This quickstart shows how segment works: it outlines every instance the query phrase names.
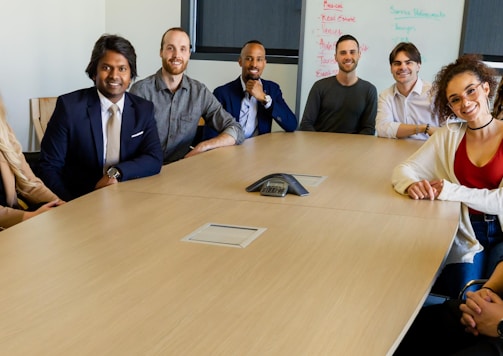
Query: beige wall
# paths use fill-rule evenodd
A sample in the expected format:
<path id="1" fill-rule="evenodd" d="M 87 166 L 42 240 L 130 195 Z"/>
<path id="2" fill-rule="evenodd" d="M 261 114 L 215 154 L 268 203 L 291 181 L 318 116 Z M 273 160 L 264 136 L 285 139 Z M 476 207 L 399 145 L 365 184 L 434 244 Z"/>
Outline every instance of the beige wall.
<path id="1" fill-rule="evenodd" d="M 85 71 L 94 43 L 100 35 L 106 32 L 122 35 L 132 42 L 137 52 L 139 77 L 142 78 L 153 73 L 160 67 L 159 48 L 161 35 L 167 28 L 180 25 L 181 0 L 144 0 L 140 2 L 129 0 L 19 0 L 3 4 L 0 13 L 0 44 L 1 54 L 0 77 L 0 91 L 8 111 L 8 119 L 25 151 L 34 148 L 30 136 L 29 97 L 55 96 L 94 84 L 86 76 Z M 212 90 L 217 86 L 235 78 L 239 75 L 240 69 L 237 63 L 193 60 L 189 64 L 188 75 L 203 82 Z M 295 106 L 297 74 L 297 65 L 268 64 L 263 76 L 280 83 L 286 100 L 294 111 Z"/>

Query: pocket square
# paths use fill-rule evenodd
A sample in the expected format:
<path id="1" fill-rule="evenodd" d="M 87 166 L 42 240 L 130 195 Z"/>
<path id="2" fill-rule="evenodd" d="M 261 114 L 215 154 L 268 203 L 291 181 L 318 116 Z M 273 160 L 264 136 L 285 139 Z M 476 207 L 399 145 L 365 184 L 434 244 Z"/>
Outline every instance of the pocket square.
<path id="1" fill-rule="evenodd" d="M 132 135 L 131 134 L 131 138 L 134 138 L 143 134 L 144 132 L 145 131 L 141 131 L 139 132 Z"/>

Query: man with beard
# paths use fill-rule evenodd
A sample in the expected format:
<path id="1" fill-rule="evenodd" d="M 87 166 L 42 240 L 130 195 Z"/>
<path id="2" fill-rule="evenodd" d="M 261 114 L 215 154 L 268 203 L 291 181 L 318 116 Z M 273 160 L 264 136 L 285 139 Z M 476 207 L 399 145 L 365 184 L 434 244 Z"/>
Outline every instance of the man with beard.
<path id="1" fill-rule="evenodd" d="M 160 172 L 162 164 L 162 153 L 154 116 L 154 108 L 151 102 L 126 92 L 131 82 L 137 74 L 135 49 L 127 39 L 114 35 L 103 35 L 96 41 L 86 72 L 95 86 L 63 95 L 58 98 L 54 112 L 48 124 L 41 143 L 40 176 L 46 185 L 63 200 L 68 201 L 100 188 L 123 181 L 153 175 Z"/>
<path id="2" fill-rule="evenodd" d="M 220 147 L 243 143 L 244 138 L 242 128 L 229 113 L 225 111 L 219 102 L 205 85 L 191 78 L 184 74 L 188 64 L 191 46 L 188 34 L 181 28 L 171 28 L 163 34 L 161 43 L 160 56 L 162 60 L 162 67 L 154 74 L 134 84 L 130 91 L 135 94 L 153 102 L 159 135 L 164 156 L 163 160 L 165 164 L 195 155 L 202 152 Z M 201 117 L 205 120 L 205 124 L 217 131 L 219 135 L 213 138 L 198 143 L 195 147 L 191 146 L 196 135 L 199 122 Z"/>
<path id="3" fill-rule="evenodd" d="M 357 77 L 356 70 L 361 54 L 358 41 L 352 35 L 342 35 L 336 43 L 335 60 L 339 67 L 339 72 L 334 76 L 322 79 L 314 83 L 310 91 L 305 107 L 300 129 L 304 131 L 315 131 L 375 135 L 375 120 L 377 108 L 377 91 L 374 85 L 369 82 Z"/>
<path id="4" fill-rule="evenodd" d="M 215 89 L 214 94 L 228 112 L 240 123 L 243 128 L 246 138 L 271 132 L 273 119 L 284 131 L 291 132 L 297 130 L 298 120 L 283 98 L 282 93 L 278 84 L 261 78 L 262 73 L 266 64 L 266 53 L 263 44 L 255 39 L 247 42 L 242 48 L 238 62 L 242 70 L 241 75 L 235 80 Z M 211 129 L 205 127 L 205 137 L 212 137 L 217 134 Z"/>
<path id="5" fill-rule="evenodd" d="M 421 57 L 420 53 L 414 44 L 407 42 L 401 42 L 390 52 L 389 59 L 391 72 L 396 83 L 379 94 L 378 109 L 376 120 L 376 129 L 378 137 L 401 138 L 409 137 L 425 141 L 439 127 L 439 121 L 433 110 L 432 105 L 431 84 L 422 80 L 418 76 L 421 65 Z"/>

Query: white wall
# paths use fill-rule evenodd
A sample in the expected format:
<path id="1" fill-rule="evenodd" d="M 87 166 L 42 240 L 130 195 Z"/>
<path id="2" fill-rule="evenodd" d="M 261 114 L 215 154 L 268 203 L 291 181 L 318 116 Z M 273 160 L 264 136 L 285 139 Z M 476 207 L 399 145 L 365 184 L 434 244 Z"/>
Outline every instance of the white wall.
<path id="1" fill-rule="evenodd" d="M 107 11 L 106 22 L 107 31 L 121 34 L 132 42 L 137 52 L 139 80 L 155 72 L 161 67 L 161 60 L 159 56 L 160 44 L 162 35 L 168 28 L 180 26 L 181 8 L 180 0 L 143 0 L 141 6 L 128 0 L 106 0 Z M 237 62 L 229 62 L 198 60 L 190 60 L 187 71 L 189 76 L 202 82 L 211 90 L 237 77 L 242 72 Z M 263 74 L 264 78 L 278 82 L 281 87 L 285 99 L 291 109 L 295 111 L 297 76 L 297 65 L 267 64 Z M 273 130 L 280 128 L 273 126 Z"/>
<path id="2" fill-rule="evenodd" d="M 160 67 L 159 47 L 162 33 L 168 28 L 180 25 L 181 7 L 180 0 L 144 0 L 140 2 L 129 0 L 20 0 L 7 2 L 3 0 L 0 12 L 0 46 L 1 50 L 0 81 L 0 91 L 8 112 L 8 120 L 25 150 L 33 150 L 35 146 L 30 134 L 29 97 L 54 96 L 93 85 L 85 71 L 95 41 L 104 33 L 119 34 L 130 40 L 136 49 L 138 60 L 137 64 L 140 79 L 153 73 Z M 217 86 L 235 78 L 241 73 L 237 62 L 225 62 L 190 60 L 188 71 L 188 75 L 204 83 L 212 90 Z M 264 73 L 265 78 L 278 82 L 281 86 L 285 99 L 293 110 L 295 106 L 297 75 L 297 65 L 268 64 Z"/>
<path id="3" fill-rule="evenodd" d="M 84 74 L 93 44 L 105 28 L 105 0 L 68 1 L 64 0 L 18 0 L 2 3 L 0 13 L 0 42 L 1 54 L 0 77 L 0 92 L 5 103 L 9 122 L 25 150 L 30 149 L 28 142 L 30 128 L 29 97 L 54 96 L 86 86 L 91 86 L 93 82 Z"/>
<path id="4" fill-rule="evenodd" d="M 180 0 L 143 0 L 140 2 L 129 0 L 106 0 L 106 29 L 108 33 L 117 34 L 121 35 L 130 40 L 136 50 L 137 58 L 138 79 L 141 79 L 153 73 L 160 67 L 161 63 L 159 55 L 161 36 L 168 28 L 173 27 L 180 26 L 181 6 Z"/>

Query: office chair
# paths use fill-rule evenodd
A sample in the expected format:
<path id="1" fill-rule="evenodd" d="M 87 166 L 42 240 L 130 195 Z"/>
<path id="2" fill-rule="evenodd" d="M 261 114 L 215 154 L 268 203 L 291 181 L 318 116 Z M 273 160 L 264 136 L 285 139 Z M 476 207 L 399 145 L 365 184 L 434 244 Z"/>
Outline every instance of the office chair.
<path id="1" fill-rule="evenodd" d="M 43 97 L 39 98 L 30 98 L 30 112 L 31 120 L 35 133 L 36 138 L 35 151 L 23 152 L 23 153 L 27 161 L 35 175 L 38 176 L 39 170 L 40 144 L 47 126 L 47 124 L 51 117 L 56 105 L 57 97 Z M 30 131 L 30 148 L 34 148 L 32 146 L 32 131 Z"/>
<path id="2" fill-rule="evenodd" d="M 464 299 L 465 294 L 468 289 L 473 286 L 481 286 L 489 279 L 474 279 L 476 280 L 472 280 L 465 284 L 465 285 L 460 292 L 458 296 L 458 299 Z"/>
<path id="3" fill-rule="evenodd" d="M 31 98 L 30 103 L 31 119 L 35 132 L 38 143 L 38 147 L 40 144 L 47 126 L 47 124 L 51 117 L 56 105 L 57 97 L 43 97 L 39 98 Z"/>
<path id="4" fill-rule="evenodd" d="M 459 293 L 457 299 L 461 299 L 461 300 L 465 298 L 465 293 L 469 290 L 475 290 L 474 286 L 482 286 L 488 279 L 476 279 L 470 281 L 466 283 Z M 424 305 L 440 304 L 450 299 L 455 299 L 445 295 L 436 294 L 434 293 L 430 293 L 425 301 Z"/>
<path id="5" fill-rule="evenodd" d="M 203 117 L 202 116 L 199 120 L 197 129 L 196 134 L 191 144 L 192 147 L 194 147 L 203 140 L 203 131 L 205 123 L 205 121 Z"/>

